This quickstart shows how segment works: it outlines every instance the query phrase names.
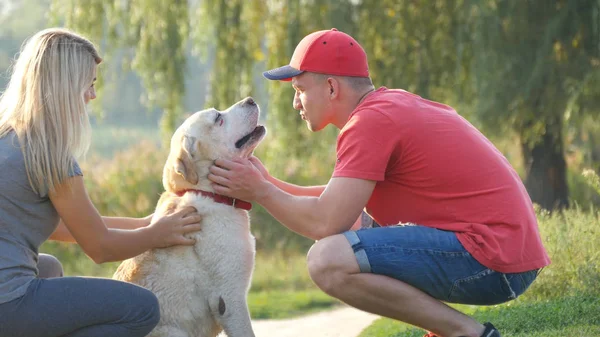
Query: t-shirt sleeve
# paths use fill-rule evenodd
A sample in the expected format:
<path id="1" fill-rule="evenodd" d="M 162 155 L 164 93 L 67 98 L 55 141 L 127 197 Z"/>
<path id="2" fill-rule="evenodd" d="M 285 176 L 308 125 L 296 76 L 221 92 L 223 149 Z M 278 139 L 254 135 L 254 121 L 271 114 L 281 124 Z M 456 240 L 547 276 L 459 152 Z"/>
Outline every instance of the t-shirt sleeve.
<path id="1" fill-rule="evenodd" d="M 79 176 L 83 176 L 83 174 L 79 165 L 77 161 L 74 161 L 72 166 L 69 171 L 69 175 L 70 177 Z"/>
<path id="2" fill-rule="evenodd" d="M 386 116 L 372 110 L 362 110 L 354 113 L 339 135 L 337 145 L 337 159 L 332 177 L 347 177 L 379 181 L 384 180 L 387 167 L 396 145 L 394 134 L 393 122 Z"/>
<path id="3" fill-rule="evenodd" d="M 79 165 L 77 161 L 75 160 L 74 160 L 72 165 L 68 172 L 68 176 L 71 177 L 79 176 L 83 176 L 83 174 Z M 48 189 L 46 181 L 43 186 L 40 188 L 40 192 L 39 193 L 40 197 L 47 197 L 48 195 Z"/>

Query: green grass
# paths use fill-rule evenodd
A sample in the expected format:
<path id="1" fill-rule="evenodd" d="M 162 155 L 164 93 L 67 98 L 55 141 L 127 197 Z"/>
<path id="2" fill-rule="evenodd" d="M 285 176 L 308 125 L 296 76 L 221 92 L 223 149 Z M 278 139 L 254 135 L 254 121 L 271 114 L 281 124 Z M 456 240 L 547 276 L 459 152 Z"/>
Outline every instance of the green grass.
<path id="1" fill-rule="evenodd" d="M 314 290 L 278 291 L 267 291 L 255 292 L 251 291 L 248 297 L 248 305 L 253 319 L 278 319 L 295 317 L 330 308 L 340 304 L 340 302 L 325 294 L 319 290 L 313 289 Z"/>
<path id="2" fill-rule="evenodd" d="M 543 301 L 528 302 L 519 299 L 511 303 L 490 307 L 482 307 L 474 313 L 474 318 L 481 322 L 492 322 L 499 330 L 503 337 L 559 337 L 600 336 L 600 302 L 597 294 L 593 296 L 580 295 Z M 386 318 L 381 318 L 361 333 L 359 337 L 420 337 L 424 334 L 423 330 Z"/>
<path id="3" fill-rule="evenodd" d="M 332 307 L 340 304 L 340 302 L 320 291 L 313 283 L 308 274 L 305 255 L 297 253 L 284 254 L 281 250 L 278 254 L 258 252 L 248 302 L 252 318 L 289 318 Z"/>
<path id="4" fill-rule="evenodd" d="M 257 254 L 253 276 L 251 291 L 256 292 L 289 291 L 303 291 L 316 289 L 308 273 L 305 255 L 301 253 L 285 253 L 284 251 L 274 252 L 259 251 Z"/>
<path id="5" fill-rule="evenodd" d="M 575 208 L 561 212 L 549 213 L 545 211 L 538 210 L 539 227 L 543 242 L 551 259 L 551 263 L 548 267 L 544 268 L 534 283 L 522 297 L 524 300 L 533 301 L 543 300 L 566 296 L 573 296 L 583 293 L 600 293 L 600 251 L 598 243 L 600 243 L 600 211 L 584 211 Z"/>

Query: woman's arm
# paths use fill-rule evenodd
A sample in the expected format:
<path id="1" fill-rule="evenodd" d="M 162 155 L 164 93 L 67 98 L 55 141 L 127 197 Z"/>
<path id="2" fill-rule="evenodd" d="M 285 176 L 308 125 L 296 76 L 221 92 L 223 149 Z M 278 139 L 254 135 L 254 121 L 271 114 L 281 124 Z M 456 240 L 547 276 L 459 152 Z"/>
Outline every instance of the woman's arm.
<path id="1" fill-rule="evenodd" d="M 152 215 L 142 218 L 113 217 L 108 217 L 102 216 L 102 219 L 107 228 L 118 229 L 123 229 L 130 230 L 144 227 L 149 226 Z M 61 219 L 56 229 L 50 237 L 50 240 L 76 243 L 75 239 Z"/>
<path id="2" fill-rule="evenodd" d="M 165 216 L 146 226 L 131 219 L 115 218 L 109 219 L 108 223 L 118 228 L 109 228 L 90 200 L 84 185 L 82 176 L 72 177 L 49 196 L 67 230 L 88 256 L 97 263 L 123 260 L 140 254 L 151 248 L 164 247 L 175 245 L 194 245 L 194 240 L 185 237 L 184 234 L 200 229 L 200 218 L 192 207 Z M 70 187 L 66 184 L 70 183 Z"/>
<path id="3" fill-rule="evenodd" d="M 289 183 L 278 179 L 270 175 L 267 169 L 257 157 L 251 156 L 249 160 L 259 171 L 264 178 L 283 191 L 289 194 L 296 196 L 318 197 L 322 194 L 326 187 L 325 185 L 319 186 L 301 186 Z"/>
<path id="4" fill-rule="evenodd" d="M 318 197 L 322 194 L 326 187 L 325 185 L 321 186 L 301 186 L 285 182 L 274 177 L 268 176 L 267 180 L 277 187 L 281 190 L 287 193 L 295 196 Z"/>

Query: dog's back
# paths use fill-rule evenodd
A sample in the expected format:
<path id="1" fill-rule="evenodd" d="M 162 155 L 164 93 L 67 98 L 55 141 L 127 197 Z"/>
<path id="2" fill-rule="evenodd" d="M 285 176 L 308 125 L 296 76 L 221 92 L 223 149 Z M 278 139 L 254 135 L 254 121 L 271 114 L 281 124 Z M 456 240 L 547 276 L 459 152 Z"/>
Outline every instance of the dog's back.
<path id="1" fill-rule="evenodd" d="M 249 218 L 247 212 L 228 205 L 216 203 L 211 199 L 188 192 L 182 198 L 165 191 L 158 204 L 155 216 L 189 206 L 195 207 L 202 216 L 202 230 L 191 235 L 197 242 L 193 247 L 181 246 L 162 249 L 155 249 L 123 262 L 115 274 L 113 278 L 138 284 L 152 291 L 158 297 L 161 308 L 161 321 L 150 336 L 155 337 L 172 336 L 199 337 L 215 337 L 223 328 L 230 337 L 241 336 L 253 336 L 246 300 L 254 264 L 255 244 L 249 228 Z"/>

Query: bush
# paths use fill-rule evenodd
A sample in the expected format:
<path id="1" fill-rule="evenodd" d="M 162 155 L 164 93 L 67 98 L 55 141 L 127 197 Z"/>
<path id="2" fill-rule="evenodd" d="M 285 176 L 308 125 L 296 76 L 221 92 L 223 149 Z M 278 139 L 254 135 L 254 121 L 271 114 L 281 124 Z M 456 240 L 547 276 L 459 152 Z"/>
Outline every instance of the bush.
<path id="1" fill-rule="evenodd" d="M 569 189 L 569 200 L 570 204 L 581 208 L 584 210 L 588 210 L 600 207 L 600 187 L 597 187 L 593 184 L 597 183 L 598 176 L 591 170 L 585 170 L 582 175 L 581 170 L 575 169 L 569 169 L 567 172 L 567 181 Z"/>
<path id="2" fill-rule="evenodd" d="M 574 208 L 560 212 L 551 213 L 540 209 L 537 212 L 542 240 L 552 261 L 551 265 L 543 269 L 541 273 L 531 287 L 523 296 L 530 299 L 547 299 L 583 293 L 600 294 L 600 265 L 598 261 L 600 254 L 597 245 L 600 240 L 600 229 L 598 225 L 600 218 L 600 212 L 593 210 L 585 212 L 575 206 Z"/>
<path id="3" fill-rule="evenodd" d="M 591 187 L 594 188 L 597 193 L 600 194 L 600 178 L 594 171 L 590 169 L 587 169 L 583 171 L 583 175 L 586 180 Z"/>
<path id="4" fill-rule="evenodd" d="M 106 160 L 95 158 L 82 164 L 82 169 L 85 175 L 86 187 L 90 196 L 96 207 L 102 215 L 113 216 L 144 217 L 152 213 L 161 194 L 164 190 L 162 186 L 162 172 L 168 153 L 152 142 L 142 142 L 128 150 L 116 154 L 112 159 Z"/>
<path id="5" fill-rule="evenodd" d="M 161 181 L 163 164 L 166 159 L 166 153 L 156 145 L 150 142 L 142 142 L 129 150 L 116 154 L 113 159 L 90 158 L 90 160 L 81 162 L 85 183 L 90 197 L 100 214 L 107 216 L 118 216 L 141 217 L 152 213 L 160 195 L 163 190 Z M 78 245 L 58 242 L 45 242 L 39 250 L 54 255 L 62 262 L 66 275 L 80 275 L 104 277 L 111 277 L 119 263 L 107 263 L 98 265 L 88 258 Z"/>

